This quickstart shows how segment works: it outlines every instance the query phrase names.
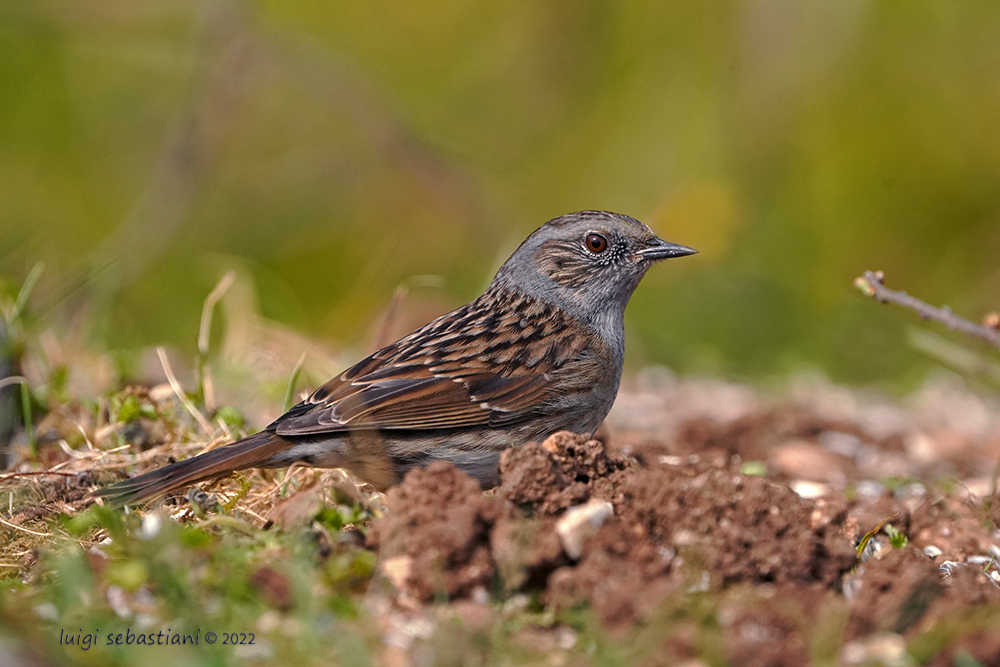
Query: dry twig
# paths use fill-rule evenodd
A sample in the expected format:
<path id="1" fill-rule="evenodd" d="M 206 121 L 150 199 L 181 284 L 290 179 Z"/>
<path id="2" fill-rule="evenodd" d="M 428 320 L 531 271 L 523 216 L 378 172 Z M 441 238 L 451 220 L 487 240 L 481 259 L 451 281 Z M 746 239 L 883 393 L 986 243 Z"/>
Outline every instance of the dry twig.
<path id="1" fill-rule="evenodd" d="M 206 408 L 210 413 L 215 410 L 214 383 L 208 364 L 209 345 L 210 341 L 212 317 L 215 306 L 221 299 L 232 285 L 235 279 L 235 271 L 228 271 L 222 278 L 205 300 L 202 312 L 198 340 L 198 365 L 199 381 L 202 399 Z"/>
<path id="2" fill-rule="evenodd" d="M 0 475 L 0 483 L 4 482 L 11 479 L 27 477 L 53 475 L 58 476 L 73 477 L 77 477 L 83 473 L 79 472 L 69 472 L 54 470 L 43 470 L 39 471 L 29 471 L 8 473 Z"/>
<path id="3" fill-rule="evenodd" d="M 41 533 L 7 521 L 0 517 L 0 523 L 11 528 L 33 535 L 43 537 L 48 537 L 51 535 L 48 533 Z"/>
<path id="4" fill-rule="evenodd" d="M 884 276 L 882 272 L 865 271 L 863 275 L 855 280 L 854 284 L 861 292 L 883 303 L 893 303 L 915 310 L 921 318 L 935 320 L 954 330 L 981 339 L 1000 350 L 1000 330 L 988 325 L 978 325 L 954 314 L 948 306 L 937 308 L 903 292 L 889 289 L 884 286 Z"/>
<path id="5" fill-rule="evenodd" d="M 212 437 L 213 431 L 213 427 L 189 399 L 175 376 L 167 358 L 165 349 L 162 346 L 155 348 L 165 375 L 178 400 L 196 420 L 206 434 Z"/>

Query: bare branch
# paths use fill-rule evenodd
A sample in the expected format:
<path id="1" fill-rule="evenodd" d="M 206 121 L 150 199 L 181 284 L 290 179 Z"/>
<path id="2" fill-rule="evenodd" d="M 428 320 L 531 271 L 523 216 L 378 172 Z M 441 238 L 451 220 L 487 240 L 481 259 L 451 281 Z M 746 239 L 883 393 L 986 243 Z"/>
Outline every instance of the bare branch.
<path id="1" fill-rule="evenodd" d="M 989 322 L 985 325 L 977 325 L 954 314 L 948 306 L 938 308 L 930 305 L 902 291 L 890 290 L 884 286 L 884 273 L 867 271 L 862 276 L 855 279 L 854 285 L 863 293 L 883 303 L 893 303 L 915 310 L 922 319 L 935 320 L 954 330 L 982 339 L 994 347 L 1000 350 L 1000 331 Z"/>

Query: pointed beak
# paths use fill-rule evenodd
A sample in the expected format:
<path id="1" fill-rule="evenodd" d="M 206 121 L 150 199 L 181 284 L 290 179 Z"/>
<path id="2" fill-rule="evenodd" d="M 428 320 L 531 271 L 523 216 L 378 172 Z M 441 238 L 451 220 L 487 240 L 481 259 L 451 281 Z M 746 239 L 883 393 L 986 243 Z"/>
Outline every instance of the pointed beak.
<path id="1" fill-rule="evenodd" d="M 647 241 L 647 246 L 636 253 L 642 260 L 659 260 L 696 254 L 697 250 L 681 245 L 668 242 L 655 237 Z"/>

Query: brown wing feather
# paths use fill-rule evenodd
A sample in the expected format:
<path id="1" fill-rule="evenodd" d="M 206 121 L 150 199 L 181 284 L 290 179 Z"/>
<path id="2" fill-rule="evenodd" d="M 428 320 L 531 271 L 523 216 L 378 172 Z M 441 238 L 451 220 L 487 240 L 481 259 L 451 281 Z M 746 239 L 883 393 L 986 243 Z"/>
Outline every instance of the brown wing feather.
<path id="1" fill-rule="evenodd" d="M 325 385 L 270 426 L 278 435 L 289 436 L 345 431 L 352 429 L 407 430 L 433 430 L 502 423 L 509 424 L 530 417 L 551 394 L 556 378 L 585 355 L 591 340 L 584 327 L 557 309 L 525 296 L 512 300 L 508 291 L 501 297 L 488 291 L 479 299 L 436 320 L 417 331 L 365 359 Z"/>

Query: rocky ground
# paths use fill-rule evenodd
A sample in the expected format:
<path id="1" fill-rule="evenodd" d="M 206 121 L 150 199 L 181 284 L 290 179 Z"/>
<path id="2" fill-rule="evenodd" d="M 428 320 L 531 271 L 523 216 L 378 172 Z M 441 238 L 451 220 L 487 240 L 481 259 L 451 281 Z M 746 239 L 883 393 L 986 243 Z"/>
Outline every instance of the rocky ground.
<path id="1" fill-rule="evenodd" d="M 707 657 L 698 617 L 682 618 L 698 596 L 710 591 L 723 642 L 716 648 L 729 665 L 808 665 L 825 642 L 839 642 L 842 663 L 949 664 L 959 655 L 985 664 L 1000 664 L 999 512 L 993 482 L 1000 451 L 999 415 L 992 404 L 945 381 L 930 384 L 905 407 L 875 400 L 818 382 L 804 382 L 786 399 L 766 403 L 744 387 L 703 380 L 680 381 L 655 370 L 642 376 L 624 393 L 607 427 L 614 436 L 591 440 L 565 433 L 505 453 L 501 487 L 492 495 L 482 495 L 475 483 L 444 464 L 411 475 L 386 497 L 390 513 L 375 526 L 374 541 L 382 556 L 382 572 L 395 586 L 397 604 L 417 615 L 434 599 L 478 601 L 487 617 L 490 592 L 499 580 L 506 591 L 535 594 L 546 609 L 588 608 L 609 632 L 621 636 L 659 625 L 670 628 L 647 658 L 650 664 L 701 663 Z M 555 626 L 546 634 L 553 645 L 573 640 Z M 965 626 L 961 631 L 935 631 L 949 624 Z M 856 546 L 872 532 L 860 558 Z"/>
<path id="2" fill-rule="evenodd" d="M 375 555 L 375 571 L 364 578 L 354 598 L 374 635 L 372 657 L 383 665 L 472 664 L 804 665 L 809 664 L 1000 664 L 1000 504 L 995 487 L 1000 450 L 1000 412 L 994 399 L 965 389 L 956 378 L 940 378 L 902 402 L 854 392 L 814 379 L 801 379 L 773 396 L 720 380 L 679 379 L 662 370 L 649 370 L 628 384 L 596 440 L 565 433 L 507 451 L 502 460 L 502 486 L 484 493 L 474 481 L 444 463 L 414 472 L 383 497 L 337 477 L 339 498 L 352 496 L 371 511 L 344 525 L 326 554 L 344 544 Z M 254 482 L 271 493 L 242 495 L 230 510 L 259 529 L 292 531 L 309 525 L 328 498 L 310 483 L 276 503 L 273 483 Z M 6 521 L 26 527 L 57 511 L 83 511 L 93 479 L 67 476 L 37 483 L 45 500 L 13 512 Z M 254 571 L 256 585 L 277 609 L 289 605 L 280 574 Z M 237 483 L 212 488 L 224 500 Z M 175 520 L 198 521 L 196 517 L 174 513 Z"/>

